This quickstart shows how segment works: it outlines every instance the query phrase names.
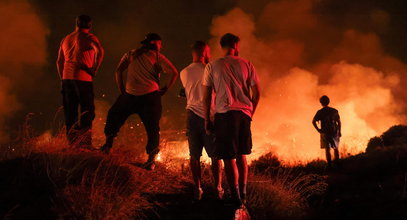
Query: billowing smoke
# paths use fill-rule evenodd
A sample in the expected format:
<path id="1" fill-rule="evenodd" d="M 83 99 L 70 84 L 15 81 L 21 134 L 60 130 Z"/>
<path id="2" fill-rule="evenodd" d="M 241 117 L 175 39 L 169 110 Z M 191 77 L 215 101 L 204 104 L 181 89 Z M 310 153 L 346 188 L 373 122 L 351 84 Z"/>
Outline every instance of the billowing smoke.
<path id="1" fill-rule="evenodd" d="M 401 109 L 407 107 L 401 89 L 403 84 L 402 75 L 407 69 L 405 65 L 397 59 L 386 54 L 382 49 L 379 37 L 373 33 L 366 33 L 353 29 L 338 28 L 328 24 L 329 17 L 315 13 L 316 1 L 306 0 L 296 0 L 292 1 L 275 1 L 268 4 L 257 18 L 237 7 L 226 14 L 214 18 L 210 30 L 213 37 L 210 42 L 213 49 L 214 57 L 221 56 L 218 40 L 224 33 L 231 32 L 241 37 L 241 56 L 253 62 L 261 79 L 262 97 L 252 127 L 254 146 L 252 159 L 271 151 L 287 162 L 305 161 L 323 157 L 323 151 L 319 149 L 319 136 L 312 126 L 311 121 L 316 111 L 321 108 L 318 97 L 327 94 L 331 99 L 331 105 L 339 110 L 343 126 L 340 151 L 342 155 L 354 154 L 364 151 L 369 138 L 384 131 L 392 125 L 405 122 Z M 385 11 L 372 11 L 370 24 L 384 30 L 390 17 Z"/>
<path id="2" fill-rule="evenodd" d="M 48 31 L 28 2 L 24 0 L 16 1 L 4 1 L 0 2 L 0 25 L 2 29 L 2 33 L 0 36 L 0 100 L 0 143 L 3 143 L 9 139 L 9 130 L 6 125 L 6 120 L 13 115 L 13 113 L 23 107 L 18 97 L 18 93 L 25 93 L 29 91 L 28 89 L 37 78 L 41 67 L 46 63 L 46 36 Z"/>

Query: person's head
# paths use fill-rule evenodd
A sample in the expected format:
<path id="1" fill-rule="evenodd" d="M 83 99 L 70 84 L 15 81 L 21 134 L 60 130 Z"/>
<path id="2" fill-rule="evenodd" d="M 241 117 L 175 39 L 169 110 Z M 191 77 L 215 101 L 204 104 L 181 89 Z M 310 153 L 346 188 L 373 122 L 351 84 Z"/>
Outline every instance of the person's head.
<path id="1" fill-rule="evenodd" d="M 240 50 L 240 39 L 239 37 L 235 35 L 230 33 L 227 33 L 221 37 L 220 42 L 221 47 L 226 51 L 231 52 L 232 54 L 237 56 Z"/>
<path id="2" fill-rule="evenodd" d="M 90 29 L 92 25 L 92 20 L 90 16 L 86 15 L 81 15 L 76 18 L 76 27 L 80 29 Z"/>
<path id="3" fill-rule="evenodd" d="M 162 48 L 162 40 L 161 38 L 158 34 L 154 33 L 148 33 L 145 37 L 145 39 L 144 40 L 140 42 L 143 46 L 144 47 L 155 50 L 160 51 Z"/>
<path id="4" fill-rule="evenodd" d="M 324 107 L 329 105 L 330 101 L 329 97 L 325 95 L 324 95 L 319 99 L 321 100 L 319 100 L 322 106 L 324 106 Z"/>
<path id="5" fill-rule="evenodd" d="M 203 41 L 196 41 L 192 46 L 192 54 L 194 62 L 200 61 L 202 60 L 205 64 L 209 63 L 210 55 L 210 49 L 208 45 L 208 44 Z"/>

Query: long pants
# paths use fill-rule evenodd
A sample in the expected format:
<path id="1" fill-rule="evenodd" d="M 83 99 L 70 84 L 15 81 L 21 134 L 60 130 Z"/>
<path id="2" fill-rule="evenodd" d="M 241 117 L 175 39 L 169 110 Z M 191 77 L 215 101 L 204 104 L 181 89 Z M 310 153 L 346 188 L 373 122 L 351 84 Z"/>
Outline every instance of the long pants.
<path id="1" fill-rule="evenodd" d="M 134 114 L 134 113 L 138 114 L 145 127 L 148 139 L 146 149 L 147 154 L 157 154 L 159 151 L 159 140 L 160 138 L 159 133 L 160 129 L 159 127 L 159 123 L 161 116 L 162 111 L 161 100 L 161 95 L 156 91 L 154 92 L 139 96 L 136 96 L 126 93 L 119 96 L 116 101 L 110 109 L 107 117 L 105 129 L 104 131 L 107 138 L 111 138 L 116 137 L 121 127 L 130 115 Z"/>
<path id="2" fill-rule="evenodd" d="M 62 88 L 63 104 L 65 116 L 65 120 L 67 136 L 68 141 L 72 145 L 85 145 L 90 146 L 92 143 L 92 132 L 91 134 L 92 122 L 95 117 L 94 95 L 93 90 L 93 86 L 92 82 L 81 81 L 77 80 L 62 80 Z"/>

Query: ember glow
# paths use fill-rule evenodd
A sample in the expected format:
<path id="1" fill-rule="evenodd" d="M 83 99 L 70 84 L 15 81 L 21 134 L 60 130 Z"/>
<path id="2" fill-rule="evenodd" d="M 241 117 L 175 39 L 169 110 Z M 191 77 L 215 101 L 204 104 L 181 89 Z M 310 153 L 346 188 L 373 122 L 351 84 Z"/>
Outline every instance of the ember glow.
<path id="1" fill-rule="evenodd" d="M 212 43 L 212 48 L 218 48 L 219 37 L 226 32 L 233 32 L 241 37 L 241 46 L 242 56 L 252 61 L 256 67 L 261 80 L 262 96 L 257 112 L 253 119 L 252 131 L 254 144 L 251 161 L 268 152 L 273 152 L 286 163 L 306 162 L 318 158 L 324 158 L 324 153 L 319 146 L 319 135 L 311 125 L 311 121 L 317 110 L 321 108 L 319 101 L 319 97 L 326 94 L 331 98 L 331 105 L 339 110 L 342 122 L 342 135 L 340 149 L 342 156 L 353 155 L 364 151 L 369 138 L 381 133 L 394 124 L 403 123 L 398 110 L 400 106 L 395 96 L 397 89 L 401 87 L 399 74 L 406 71 L 405 65 L 400 65 L 400 61 L 383 53 L 377 37 L 371 34 L 365 35 L 354 30 L 348 30 L 343 33 L 339 32 L 344 38 L 338 45 L 331 45 L 332 53 L 321 56 L 318 63 L 307 63 L 303 57 L 306 52 L 307 46 L 313 42 L 305 37 L 298 39 L 297 32 L 318 29 L 322 32 L 327 28 L 317 22 L 314 15 L 310 13 L 310 1 L 300 0 L 288 5 L 282 1 L 270 4 L 265 9 L 257 24 L 252 15 L 246 14 L 241 8 L 233 9 L 225 15 L 214 18 L 211 30 L 213 36 Z M 375 53 L 368 61 L 361 49 L 353 46 L 366 44 L 368 42 L 367 50 Z M 255 35 L 256 27 L 265 30 L 274 31 L 273 37 Z M 278 15 L 291 18 L 285 26 L 278 25 L 275 20 L 285 20 Z M 395 62 L 399 68 L 388 71 Z M 299 12 L 301 14 L 290 17 L 292 13 Z M 220 50 L 212 50 L 219 56 Z M 276 10 L 284 10 L 276 14 Z M 302 20 L 303 15 L 308 19 Z"/>
<path id="2" fill-rule="evenodd" d="M 331 99 L 331 106 L 338 109 L 342 120 L 342 135 L 340 149 L 342 156 L 353 155 L 364 151 L 370 138 L 381 133 L 393 125 L 406 123 L 405 111 L 407 97 L 405 93 L 407 65 L 386 51 L 379 34 L 389 30 L 393 15 L 384 10 L 366 8 L 363 15 L 366 29 L 360 30 L 360 25 L 348 25 L 356 22 L 355 17 L 342 15 L 330 15 L 320 1 L 306 0 L 274 0 L 265 4 L 260 13 L 251 15 L 248 4 L 238 0 L 237 7 L 219 15 L 214 15 L 212 9 L 205 16 L 213 18 L 209 28 L 212 59 L 220 57 L 219 37 L 228 31 L 241 37 L 241 56 L 253 62 L 259 74 L 262 91 L 262 96 L 252 124 L 254 146 L 249 162 L 271 151 L 287 163 L 297 163 L 325 157 L 319 146 L 319 136 L 312 126 L 311 121 L 317 110 L 321 108 L 318 100 L 321 95 L 328 95 Z M 15 111 L 23 109 L 25 113 L 40 109 L 44 112 L 54 112 L 60 103 L 59 83 L 54 64 L 56 53 L 52 48 L 57 48 L 62 37 L 73 28 L 73 20 L 77 13 L 76 9 L 92 6 L 91 14 L 95 19 L 93 31 L 99 36 L 108 54 L 95 81 L 96 107 L 97 115 L 94 122 L 94 147 L 99 148 L 104 142 L 103 132 L 107 112 L 117 94 L 113 79 L 113 71 L 122 54 L 138 44 L 138 40 L 152 27 L 155 31 L 162 32 L 165 39 L 164 54 L 168 55 L 180 69 L 190 62 L 189 44 L 198 39 L 203 40 L 208 26 L 194 25 L 199 31 L 173 18 L 181 12 L 171 12 L 171 16 L 154 11 L 156 7 L 145 7 L 146 14 L 134 13 L 133 0 L 112 4 L 111 11 L 118 11 L 117 16 L 105 16 L 104 11 L 89 3 L 76 7 L 69 8 L 66 1 L 49 6 L 36 1 L 21 0 L 0 2 L 0 11 L 6 21 L 2 27 L 7 34 L 0 36 L 0 42 L 7 42 L 0 52 L 0 142 L 7 142 L 10 131 L 4 125 L 7 118 L 12 117 Z M 177 129 L 186 121 L 180 112 L 185 104 L 174 95 L 179 88 L 175 85 L 163 99 L 164 108 L 161 133 L 161 151 L 158 160 L 170 167 L 181 166 L 189 161 L 189 152 L 184 129 Z M 144 160 L 146 137 L 142 125 L 137 117 L 132 117 L 122 129 L 115 143 L 114 151 L 130 161 L 136 159 Z M 39 143 L 52 142 L 58 126 L 53 126 L 40 137 Z M 34 97 L 39 91 L 48 95 L 49 100 L 42 97 Z M 334 19 L 343 19 L 343 25 L 335 25 Z M 202 161 L 210 162 L 205 152 Z M 46 68 L 46 77 L 38 78 Z M 50 86 L 37 86 L 37 81 Z M 151 20 L 149 14 L 157 15 Z M 25 75 L 30 75 L 30 80 L 26 80 Z M 193 9 L 201 12 L 201 7 Z M 327 4 L 332 1 L 321 1 Z M 191 15 L 186 13 L 183 18 Z M 63 120 L 62 116 L 56 118 Z"/>

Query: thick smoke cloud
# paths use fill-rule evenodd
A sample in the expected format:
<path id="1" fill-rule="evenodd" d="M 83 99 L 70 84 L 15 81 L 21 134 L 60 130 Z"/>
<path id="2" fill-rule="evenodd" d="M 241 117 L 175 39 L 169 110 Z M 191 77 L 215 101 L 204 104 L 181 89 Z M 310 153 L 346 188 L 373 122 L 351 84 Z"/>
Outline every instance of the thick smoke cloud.
<path id="1" fill-rule="evenodd" d="M 17 1 L 4 1 L 0 2 L 0 25 L 2 29 L 2 33 L 0 36 L 0 101 L 0 143 L 8 141 L 10 132 L 6 122 L 9 118 L 13 116 L 14 112 L 24 107 L 19 98 L 19 93 L 26 93 L 41 73 L 40 68 L 45 64 L 47 55 L 46 48 L 47 48 L 46 39 L 48 31 L 32 7 L 25 0 Z"/>
<path id="2" fill-rule="evenodd" d="M 355 153 L 364 150 L 367 139 L 394 124 L 405 122 L 407 95 L 403 89 L 406 85 L 407 59 L 405 41 L 407 34 L 404 28 L 407 24 L 404 11 L 405 1 L 395 0 L 394 4 L 367 0 L 354 1 L 314 0 L 260 0 L 256 1 L 236 0 L 211 0 L 203 2 L 199 0 L 165 1 L 155 0 L 149 1 L 133 0 L 111 1 L 74 1 L 7 0 L 0 3 L 0 23 L 4 34 L 0 35 L 0 142 L 6 141 L 11 131 L 20 125 L 28 112 L 44 112 L 33 126 L 40 131 L 51 128 L 46 122 L 52 121 L 61 102 L 59 82 L 55 67 L 55 62 L 60 40 L 74 29 L 74 18 L 80 14 L 89 14 L 94 20 L 93 32 L 99 37 L 105 49 L 106 56 L 94 84 L 97 101 L 97 118 L 95 122 L 96 147 L 103 141 L 103 128 L 107 110 L 118 94 L 113 81 L 114 70 L 121 56 L 130 49 L 138 46 L 145 33 L 152 31 L 160 33 L 164 40 L 164 53 L 180 70 L 191 62 L 189 46 L 193 41 L 210 39 L 214 58 L 222 55 L 219 46 L 219 37 L 226 32 L 237 33 L 242 39 L 242 56 L 253 61 L 261 78 L 262 93 L 263 97 L 253 123 L 255 145 L 253 158 L 271 150 L 288 160 L 315 158 L 323 154 L 319 148 L 318 135 L 311 126 L 311 119 L 320 106 L 317 99 L 324 93 L 331 97 L 333 106 L 339 109 L 343 122 L 342 153 Z M 184 101 L 177 97 L 179 83 L 163 99 L 164 112 L 162 122 L 162 130 L 175 129 L 179 130 L 185 127 Z M 63 124 L 62 116 L 57 114 L 58 123 Z M 10 122 L 17 112 L 21 116 Z"/>
<path id="3" fill-rule="evenodd" d="M 268 151 L 272 151 L 288 162 L 295 162 L 299 160 L 308 160 L 323 157 L 323 151 L 319 149 L 319 137 L 310 122 L 317 110 L 321 107 L 318 101 L 320 96 L 326 94 L 331 98 L 331 105 L 339 110 L 343 125 L 341 149 L 342 155 L 358 153 L 364 151 L 369 138 L 382 132 L 392 125 L 405 122 L 402 116 L 406 103 L 401 89 L 405 83 L 402 78 L 407 69 L 403 62 L 385 53 L 381 46 L 380 38 L 373 32 L 364 32 L 354 29 L 336 28 L 328 23 L 330 16 L 315 13 L 314 9 L 318 7 L 318 1 L 306 0 L 296 0 L 292 1 L 274 1 L 268 4 L 256 18 L 238 7 L 221 16 L 214 17 L 210 31 L 213 37 L 211 43 L 214 53 L 219 57 L 222 53 L 219 48 L 219 38 L 225 33 L 230 32 L 241 36 L 241 55 L 253 62 L 256 67 L 261 80 L 262 98 L 253 122 L 254 154 L 252 159 Z M 371 11 L 369 25 L 377 26 L 384 31 L 390 18 L 386 11 Z"/>

